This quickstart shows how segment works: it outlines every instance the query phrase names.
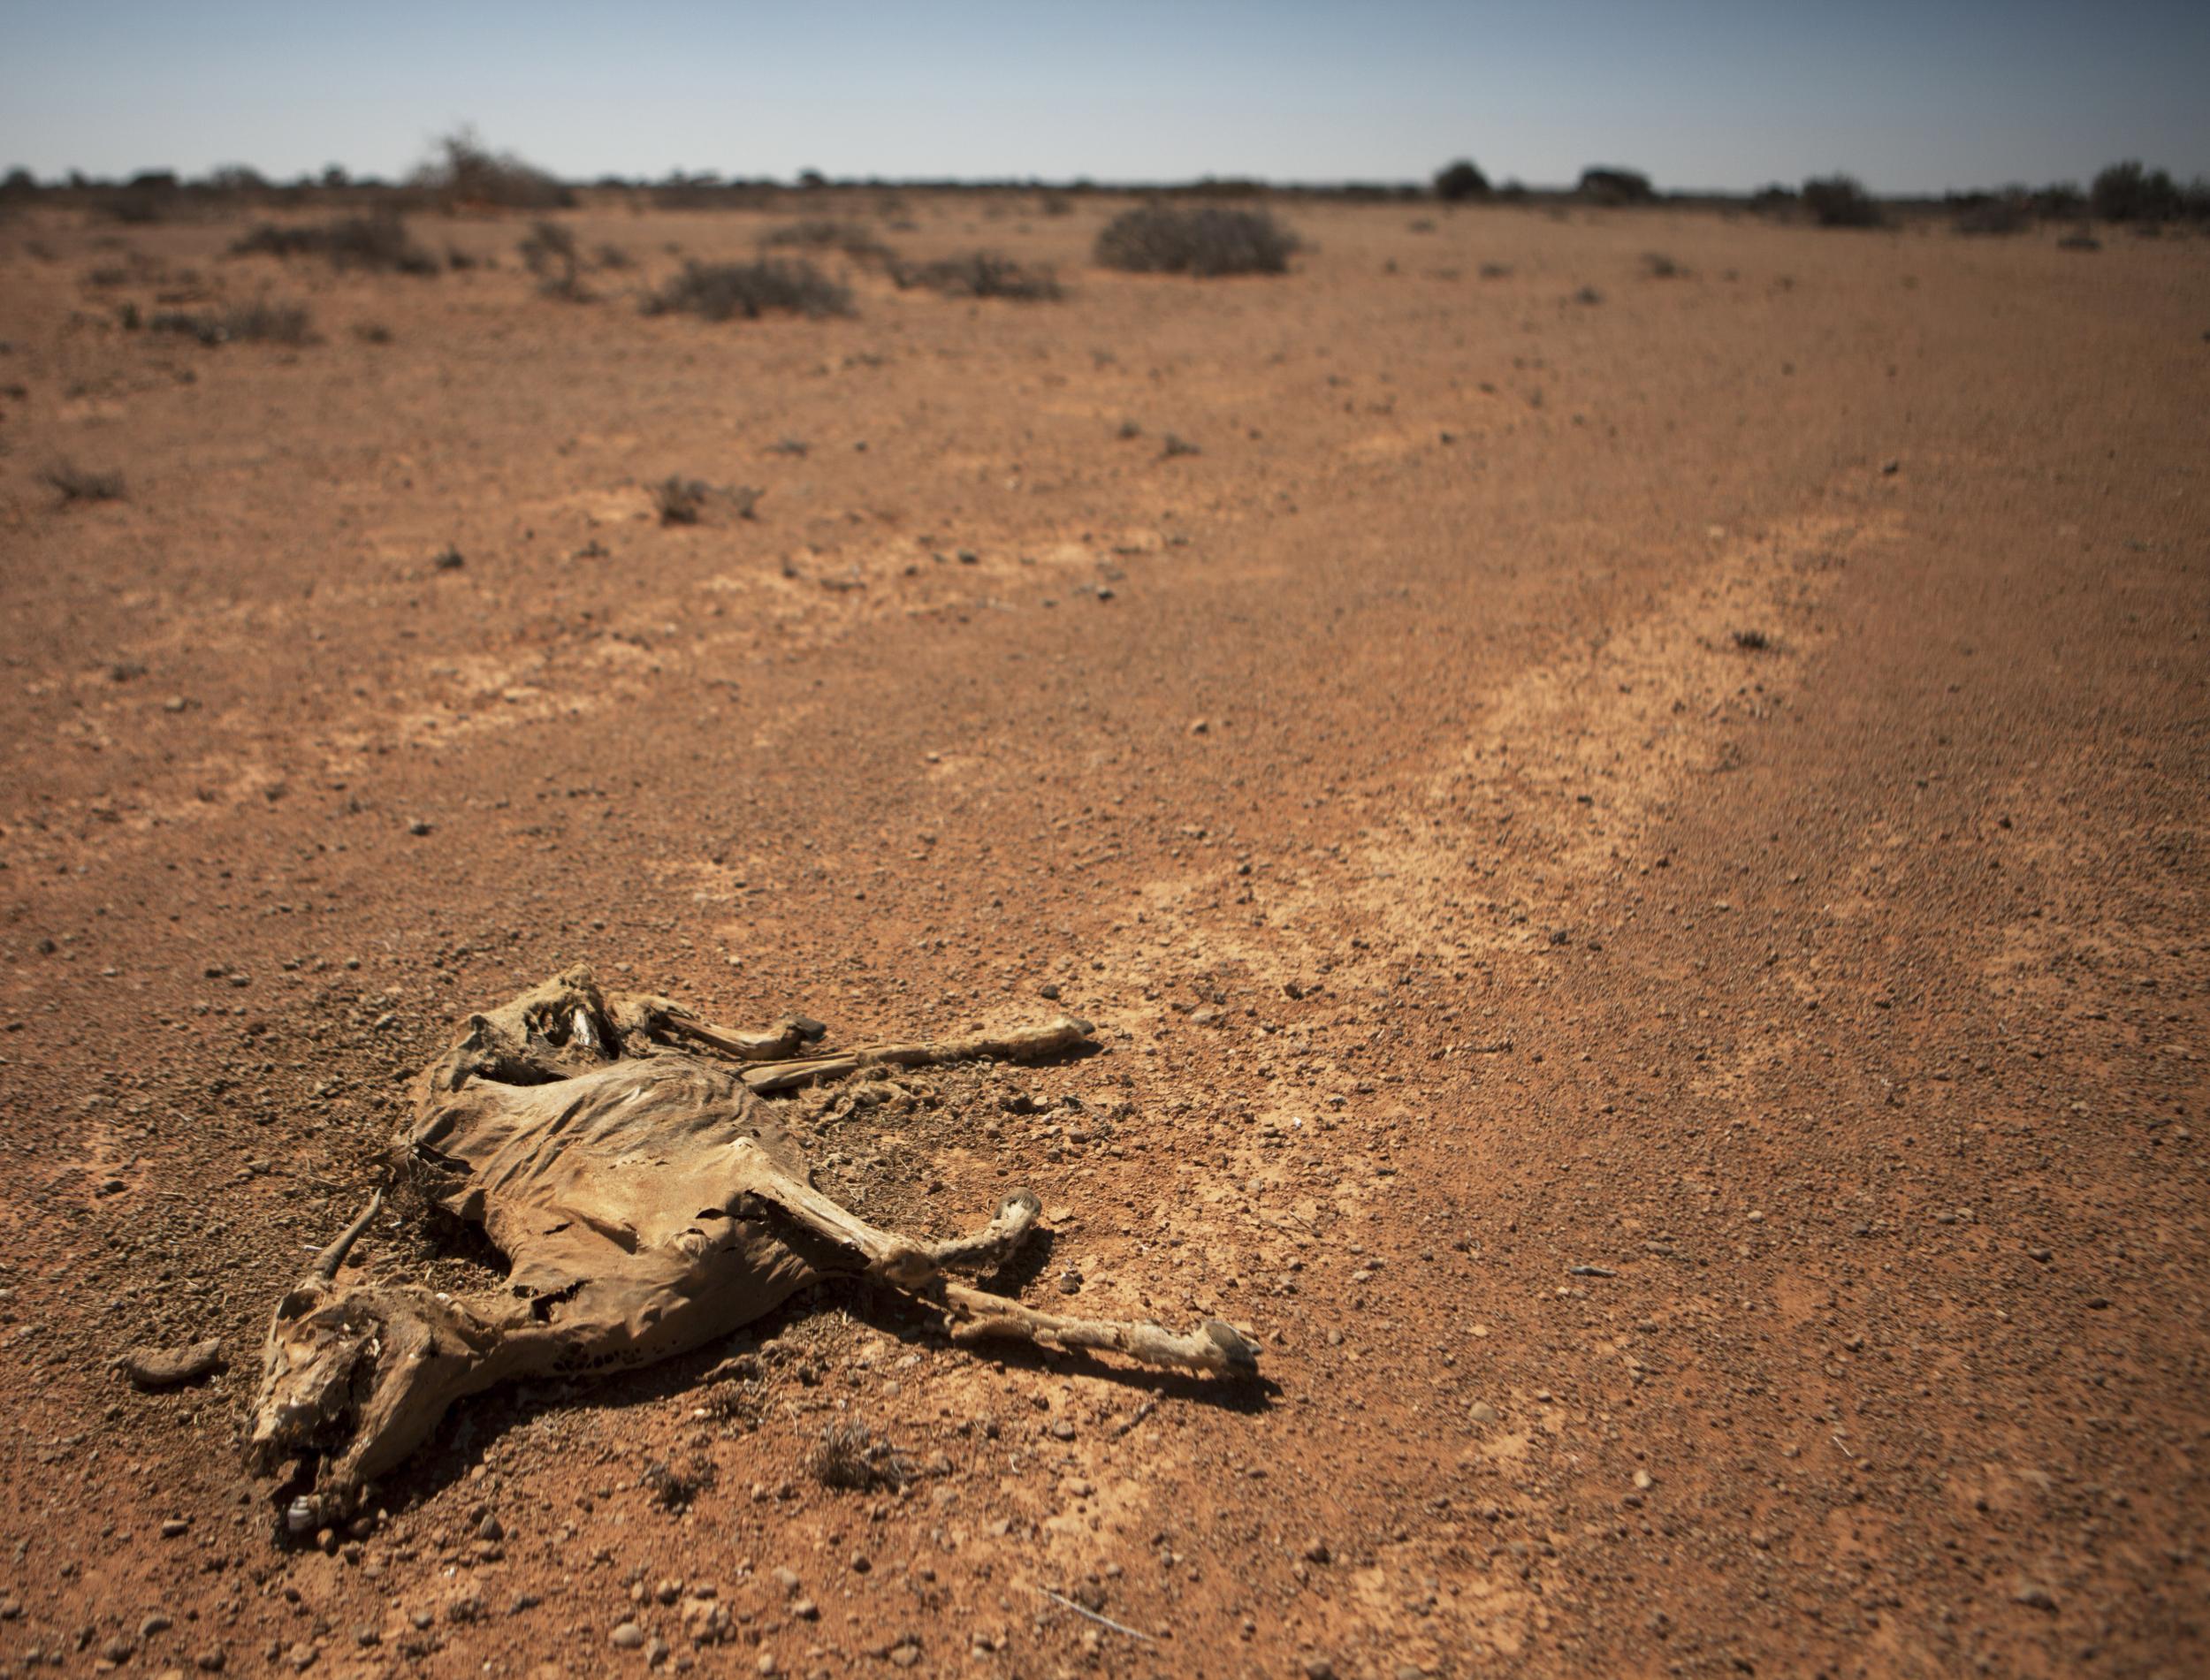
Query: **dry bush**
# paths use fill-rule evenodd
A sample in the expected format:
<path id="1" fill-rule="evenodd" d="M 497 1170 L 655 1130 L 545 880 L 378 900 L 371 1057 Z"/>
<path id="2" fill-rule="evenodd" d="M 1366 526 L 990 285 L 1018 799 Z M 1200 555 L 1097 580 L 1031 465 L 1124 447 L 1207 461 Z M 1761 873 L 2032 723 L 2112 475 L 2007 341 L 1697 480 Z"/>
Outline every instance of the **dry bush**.
<path id="1" fill-rule="evenodd" d="M 856 1422 L 830 1425 L 809 1456 L 807 1468 L 824 1486 L 857 1492 L 901 1487 L 914 1479 L 910 1462 L 865 1426 Z"/>
<path id="2" fill-rule="evenodd" d="M 119 471 L 102 472 L 84 470 L 66 460 L 44 468 L 39 475 L 40 481 L 57 493 L 63 503 L 116 501 L 126 496 L 124 478 Z"/>
<path id="3" fill-rule="evenodd" d="M 382 213 L 338 218 L 325 224 L 288 226 L 265 223 L 235 241 L 230 248 L 232 255 L 265 255 L 285 257 L 299 255 L 323 255 L 340 270 L 388 271 L 435 276 L 441 267 L 434 256 L 411 241 L 402 221 L 394 214 Z"/>
<path id="4" fill-rule="evenodd" d="M 1123 213 L 1099 232 L 1094 258 L 1103 266 L 1132 272 L 1172 272 L 1200 277 L 1284 273 L 1299 241 L 1267 211 L 1206 207 L 1185 209 L 1154 202 Z"/>
<path id="5" fill-rule="evenodd" d="M 697 523 L 711 489 L 703 480 L 686 479 L 680 475 L 672 475 L 652 487 L 652 498 L 662 524 Z"/>
<path id="6" fill-rule="evenodd" d="M 891 271 L 899 288 L 922 287 L 950 297 L 1001 298 L 1024 301 L 1058 300 L 1063 294 L 1063 288 L 1049 268 L 1026 266 L 1002 255 L 986 252 L 976 252 L 918 264 L 898 264 Z"/>
<path id="7" fill-rule="evenodd" d="M 866 229 L 854 224 L 821 218 L 808 218 L 772 230 L 760 241 L 763 247 L 796 247 L 821 251 L 836 251 L 854 262 L 890 263 L 895 254 Z"/>
<path id="8" fill-rule="evenodd" d="M 1886 219 L 1878 206 L 1853 177 L 1840 174 L 1805 180 L 1801 191 L 1801 202 L 1819 226 L 1827 227 L 1871 228 L 1883 225 Z"/>
<path id="9" fill-rule="evenodd" d="M 1650 252 L 1644 254 L 1642 261 L 1643 270 L 1650 277 L 1661 279 L 1680 277 L 1687 272 L 1677 261 L 1665 253 Z"/>
<path id="10" fill-rule="evenodd" d="M 263 301 L 247 305 L 235 305 L 218 311 L 196 313 L 172 311 L 156 313 L 148 323 L 150 331 L 187 335 L 210 347 L 228 343 L 264 343 L 297 347 L 316 342 L 310 313 L 303 307 L 274 305 Z"/>
<path id="11" fill-rule="evenodd" d="M 2011 193 L 1976 195 L 1959 205 L 1953 219 L 1954 231 L 1961 234 L 1975 236 L 1997 236 L 2015 234 L 2027 230 L 2032 224 L 2035 215 L 2031 199 L 2022 191 Z"/>
<path id="12" fill-rule="evenodd" d="M 598 268 L 609 270 L 626 270 L 634 266 L 633 259 L 626 248 L 610 242 L 605 242 L 596 247 L 591 258 Z"/>
<path id="13" fill-rule="evenodd" d="M 768 259 L 748 263 L 708 264 L 689 260 L 679 275 L 644 300 L 645 314 L 690 313 L 708 321 L 723 322 L 740 315 L 750 320 L 771 311 L 783 311 L 816 318 L 854 314 L 850 288 L 829 279 L 807 262 Z"/>
<path id="14" fill-rule="evenodd" d="M 437 142 L 438 156 L 417 171 L 413 183 L 446 210 L 472 206 L 539 210 L 571 208 L 575 201 L 573 191 L 547 172 L 509 154 L 493 153 L 471 129 L 465 127 Z"/>

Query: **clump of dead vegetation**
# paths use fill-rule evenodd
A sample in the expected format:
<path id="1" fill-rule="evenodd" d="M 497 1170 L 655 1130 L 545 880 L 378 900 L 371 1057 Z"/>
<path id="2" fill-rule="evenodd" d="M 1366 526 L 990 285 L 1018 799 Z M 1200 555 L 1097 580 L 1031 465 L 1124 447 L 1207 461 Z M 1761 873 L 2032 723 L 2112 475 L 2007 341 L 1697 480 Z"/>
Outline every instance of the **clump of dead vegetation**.
<path id="1" fill-rule="evenodd" d="M 1642 171 L 1619 166 L 1598 165 L 1584 169 L 1576 188 L 1576 196 L 1589 202 L 1610 209 L 1652 203 L 1658 196 L 1650 177 Z"/>
<path id="2" fill-rule="evenodd" d="M 643 301 L 645 314 L 690 313 L 716 323 L 739 316 L 751 320 L 774 310 L 818 318 L 854 314 L 850 288 L 827 277 L 804 260 L 765 259 L 749 263 L 705 263 L 689 260 L 681 273 Z"/>
<path id="3" fill-rule="evenodd" d="M 540 293 L 569 301 L 589 301 L 590 294 L 581 283 L 581 256 L 573 232 L 559 224 L 540 218 L 517 247 L 530 272 L 537 278 Z"/>
<path id="4" fill-rule="evenodd" d="M 764 248 L 793 247 L 824 252 L 835 252 L 856 262 L 888 264 L 895 259 L 894 251 L 864 227 L 855 224 L 823 218 L 808 218 L 772 230 L 759 241 Z"/>
<path id="5" fill-rule="evenodd" d="M 890 272 L 900 289 L 924 288 L 947 296 L 978 299 L 1001 298 L 1019 301 L 1058 300 L 1064 292 L 1050 268 L 1025 265 L 1010 258 L 989 252 L 974 252 L 917 264 L 896 264 Z"/>
<path id="6" fill-rule="evenodd" d="M 697 524 L 712 506 L 726 506 L 738 519 L 756 519 L 758 504 L 765 492 L 759 488 L 743 485 L 716 487 L 705 481 L 674 474 L 652 486 L 651 493 L 655 509 L 662 524 Z"/>
<path id="7" fill-rule="evenodd" d="M 809 1456 L 807 1469 L 826 1487 L 865 1493 L 879 1488 L 895 1489 L 914 1479 L 911 1462 L 863 1425 L 852 1422 L 830 1425 Z"/>
<path id="8" fill-rule="evenodd" d="M 341 270 L 385 271 L 428 276 L 441 272 L 438 258 L 412 241 L 400 217 L 387 211 L 366 216 L 342 217 L 324 224 L 302 225 L 264 224 L 236 240 L 230 248 L 232 255 L 267 255 L 285 258 L 295 255 L 320 255 Z"/>
<path id="9" fill-rule="evenodd" d="M 415 172 L 413 185 L 446 211 L 481 207 L 537 210 L 572 208 L 575 199 L 572 191 L 550 173 L 510 154 L 494 152 L 469 127 L 438 141 L 435 157 Z"/>
<path id="10" fill-rule="evenodd" d="M 1296 236 L 1265 210 L 1205 207 L 1185 208 L 1154 203 L 1132 209 L 1115 218 L 1098 234 L 1094 256 L 1102 266 L 1131 272 L 1170 272 L 1201 277 L 1283 273 L 1300 244 Z"/>
<path id="11" fill-rule="evenodd" d="M 258 301 L 206 312 L 166 311 L 155 314 L 147 323 L 149 331 L 190 337 L 209 347 L 232 343 L 261 343 L 297 347 L 316 343 L 310 311 L 302 307 Z"/>
<path id="12" fill-rule="evenodd" d="M 699 1494 L 712 1488 L 718 1481 L 718 1469 L 712 1458 L 696 1452 L 681 1467 L 669 1461 L 653 1461 L 647 1465 L 641 1477 L 641 1483 L 664 1509 L 674 1514 L 688 1509 Z"/>
<path id="13" fill-rule="evenodd" d="M 43 468 L 38 475 L 41 482 L 57 493 L 64 504 L 107 502 L 123 499 L 126 492 L 123 475 L 118 471 L 100 472 L 84 469 L 65 460 Z"/>

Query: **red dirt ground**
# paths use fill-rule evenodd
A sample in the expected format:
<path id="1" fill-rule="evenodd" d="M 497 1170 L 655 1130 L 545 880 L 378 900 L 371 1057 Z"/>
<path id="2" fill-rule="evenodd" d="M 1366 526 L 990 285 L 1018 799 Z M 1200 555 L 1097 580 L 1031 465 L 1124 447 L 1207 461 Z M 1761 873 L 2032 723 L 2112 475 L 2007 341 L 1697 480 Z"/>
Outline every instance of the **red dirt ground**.
<path id="1" fill-rule="evenodd" d="M 1310 247 L 1287 277 L 1200 282 L 1108 274 L 1084 260 L 1104 207 L 1016 217 L 944 197 L 883 237 L 919 256 L 985 244 L 1061 265 L 1064 302 L 968 304 L 860 277 L 856 319 L 708 323 L 634 308 L 677 256 L 743 255 L 769 223 L 752 214 L 582 214 L 578 234 L 633 252 L 583 305 L 537 295 L 501 221 L 416 224 L 500 264 L 423 279 L 221 255 L 242 224 L 106 231 L 42 211 L 0 224 L 0 721 L 1 1661 L 8 1671 L 602 1672 L 1240 1675 L 2200 1673 L 2210 1661 L 2205 1106 L 2210 245 L 1820 232 L 1698 215 L 1320 207 L 1290 213 Z M 1058 1357 L 986 1361 L 884 1296 L 824 1289 L 761 1327 L 758 1381 L 708 1383 L 728 1346 L 636 1375 L 472 1402 L 332 1549 L 285 1549 L 236 1445 L 271 1304 L 380 1178 L 405 1083 L 461 1017 L 577 960 L 740 1025 L 802 1009 L 851 1039 L 1082 1013 L 1109 1053 L 1074 1066 L 966 1074 L 835 1124 L 823 1180 L 877 1219 L 943 1235 L 1029 1182 L 1053 1227 L 1027 1299 L 1186 1324 L 1216 1311 L 1263 1342 L 1266 1384 L 1244 1389 Z M 261 297 L 311 307 L 323 342 L 289 350 L 124 330 L 118 312 Z M 902 1493 L 837 1492 L 806 1471 L 824 1426 L 851 1419 L 888 1437 L 924 1473 Z M 126 1347 L 217 1334 L 232 1368 L 206 1387 L 141 1395 L 110 1365 Z M 660 525 L 648 486 L 672 473 L 760 489 L 757 515 Z M 360 1253 L 372 1272 L 463 1281 L 473 1265 L 387 1220 Z M 59 460 L 125 475 L 124 499 L 62 505 L 37 475 Z M 657 1496 L 666 1466 L 711 1481 L 678 1513 Z"/>

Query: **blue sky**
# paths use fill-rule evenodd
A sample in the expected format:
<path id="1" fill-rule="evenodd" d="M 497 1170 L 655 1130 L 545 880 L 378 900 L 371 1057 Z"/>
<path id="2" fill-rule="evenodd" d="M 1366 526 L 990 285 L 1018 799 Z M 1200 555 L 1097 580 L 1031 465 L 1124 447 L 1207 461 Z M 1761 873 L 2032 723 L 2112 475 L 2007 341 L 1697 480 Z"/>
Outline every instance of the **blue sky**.
<path id="1" fill-rule="evenodd" d="M 2039 0 L 1804 4 L 1582 0 L 1543 6 L 1425 4 L 1055 4 L 959 0 L 901 4 L 513 4 L 504 0 L 349 4 L 0 0 L 0 166 L 105 174 L 241 163 L 285 177 L 338 162 L 358 173 L 399 174 L 423 157 L 432 136 L 472 121 L 486 140 L 570 177 L 697 171 L 789 178 L 807 166 L 842 175 L 1183 179 L 1210 172 L 1315 181 L 1422 179 L 1451 157 L 1471 155 L 1495 178 L 1564 184 L 1591 162 L 1628 163 L 1667 187 L 1743 188 L 1843 168 L 1884 193 L 2088 177 L 2104 163 L 2137 155 L 2186 178 L 2210 172 L 2210 3 L 2055 4 Z"/>

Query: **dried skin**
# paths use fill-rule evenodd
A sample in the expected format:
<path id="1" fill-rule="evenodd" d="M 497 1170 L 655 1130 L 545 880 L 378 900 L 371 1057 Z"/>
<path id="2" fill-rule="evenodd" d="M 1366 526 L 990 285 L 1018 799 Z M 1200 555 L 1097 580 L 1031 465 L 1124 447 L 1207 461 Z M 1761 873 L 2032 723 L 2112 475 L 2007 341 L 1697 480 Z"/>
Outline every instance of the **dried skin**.
<path id="1" fill-rule="evenodd" d="M 1010 1256 L 1035 1228 L 1040 1204 L 1025 1190 L 1008 1197 L 986 1228 L 967 1237 L 930 1243 L 872 1227 L 812 1188 L 795 1144 L 774 1117 L 771 1095 L 870 1068 L 1063 1055 L 1088 1044 L 1090 1028 L 1075 1020 L 956 1040 L 815 1052 L 819 1023 L 793 1018 L 761 1033 L 716 1027 L 659 997 L 604 996 L 580 967 L 468 1023 L 415 1084 L 414 1120 L 394 1144 L 394 1168 L 439 1208 L 481 1228 L 511 1267 L 501 1291 L 462 1299 L 412 1286 L 338 1281 L 346 1255 L 377 1209 L 372 1206 L 278 1305 L 267 1341 L 249 1452 L 264 1471 L 294 1457 L 308 1461 L 318 1512 L 339 1512 L 423 1442 L 453 1400 L 508 1380 L 649 1365 L 729 1334 L 824 1277 L 865 1275 L 929 1299 L 966 1340 L 997 1337 L 1119 1352 L 1153 1365 L 1236 1375 L 1255 1370 L 1255 1348 L 1216 1320 L 1181 1336 L 1154 1325 L 1058 1319 L 944 1279 L 945 1267 L 987 1270 Z"/>

